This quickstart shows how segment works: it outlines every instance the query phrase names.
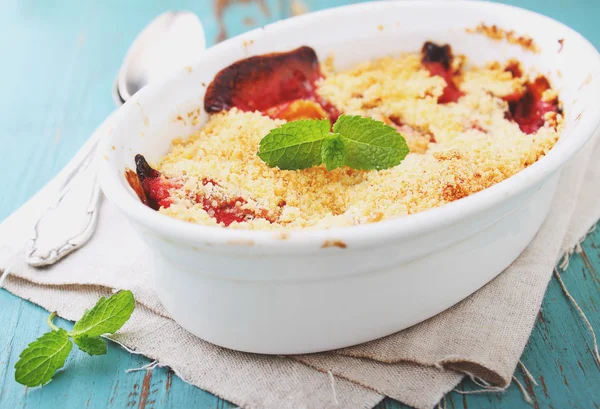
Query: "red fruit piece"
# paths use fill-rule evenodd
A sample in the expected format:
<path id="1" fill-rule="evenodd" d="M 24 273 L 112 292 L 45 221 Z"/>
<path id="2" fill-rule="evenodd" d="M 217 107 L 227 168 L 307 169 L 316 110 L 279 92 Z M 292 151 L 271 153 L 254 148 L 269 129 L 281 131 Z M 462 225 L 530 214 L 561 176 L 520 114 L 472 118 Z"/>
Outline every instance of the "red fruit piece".
<path id="1" fill-rule="evenodd" d="M 535 132 L 544 125 L 545 121 L 544 117 L 547 112 L 560 112 L 559 103 L 557 99 L 550 101 L 546 101 L 542 100 L 543 92 L 551 88 L 548 80 L 543 76 L 538 76 L 534 81 L 526 84 L 526 90 L 524 94 L 517 99 L 508 97 L 504 99 L 509 102 L 509 118 L 518 124 L 520 129 L 525 133 L 530 134 Z"/>
<path id="2" fill-rule="evenodd" d="M 153 209 L 157 210 L 161 207 L 168 208 L 171 203 L 169 190 L 177 186 L 165 178 L 162 177 L 160 172 L 152 168 L 141 153 L 135 156 L 136 170 L 137 175 L 146 199 L 146 204 Z"/>
<path id="3" fill-rule="evenodd" d="M 312 101 L 320 105 L 329 115 L 333 121 L 340 115 L 335 108 L 317 97 L 315 83 L 321 76 L 317 55 L 312 48 L 304 46 L 288 52 L 266 54 L 252 57 L 238 61 L 220 71 L 209 85 L 204 98 L 204 108 L 207 113 L 215 113 L 235 107 L 243 111 L 260 111 L 273 117 L 273 109 L 269 113 L 270 108 L 279 107 L 297 100 L 303 100 Z M 281 111 L 275 108 L 275 112 Z"/>
<path id="4" fill-rule="evenodd" d="M 314 95 L 314 83 L 320 76 L 318 61 L 315 51 L 311 48 L 304 46 L 288 52 L 267 54 L 248 58 L 236 62 L 220 71 L 215 77 L 207 89 L 204 101 L 205 111 L 209 113 L 214 113 L 236 107 L 244 111 L 262 111 L 280 104 L 298 99 L 308 99 Z"/>
<path id="5" fill-rule="evenodd" d="M 448 44 L 441 46 L 437 45 L 431 42 L 427 42 L 423 45 L 422 52 L 422 66 L 427 69 L 432 76 L 440 76 L 445 80 L 446 84 L 443 93 L 438 99 L 438 103 L 444 104 L 451 102 L 456 102 L 463 94 L 458 88 L 453 78 L 454 74 L 451 69 L 451 65 L 453 58 L 451 48 Z"/>

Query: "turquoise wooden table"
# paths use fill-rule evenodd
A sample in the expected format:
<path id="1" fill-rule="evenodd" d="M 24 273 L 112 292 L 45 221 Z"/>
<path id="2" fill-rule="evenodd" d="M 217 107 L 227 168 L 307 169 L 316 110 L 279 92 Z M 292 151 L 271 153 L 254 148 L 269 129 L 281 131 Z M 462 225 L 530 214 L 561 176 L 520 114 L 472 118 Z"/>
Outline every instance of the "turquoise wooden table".
<path id="1" fill-rule="evenodd" d="M 130 43 L 147 22 L 167 9 L 188 9 L 197 13 L 205 27 L 208 43 L 212 44 L 221 39 L 290 15 L 301 6 L 314 10 L 351 3 L 343 0 L 264 0 L 260 1 L 192 0 L 1 0 L 0 5 L 0 49 L 2 57 L 0 68 L 0 173 L 3 177 L 0 199 L 0 221 L 5 218 L 41 187 L 64 166 L 91 133 L 113 109 L 110 91 L 115 74 Z M 235 406 L 197 388 L 187 385 L 166 369 L 126 373 L 127 368 L 137 368 L 149 362 L 146 358 L 132 355 L 112 343 L 107 356 L 90 358 L 77 351 L 67 362 L 66 369 L 47 386 L 30 390 L 14 382 L 14 365 L 21 350 L 30 342 L 47 330 L 45 311 L 0 289 L 0 409 L 26 408 L 230 408 Z M 591 338 L 585 326 L 561 291 L 554 279 L 550 284 L 535 327 L 522 359 L 539 383 L 538 387 L 525 383 L 537 408 L 600 408 L 600 365 L 593 359 Z M 588 316 L 593 327 L 600 328 L 600 232 L 599 228 L 584 241 L 582 254 L 574 256 L 563 277 L 567 286 Z M 600 0 L 512 0 L 506 2 L 546 14 L 575 28 L 600 47 Z M 447 408 L 529 408 L 513 384 L 504 394 L 448 395 Z M 377 408 L 399 408 L 404 406 L 387 398 Z M 474 389 L 468 382 L 458 388 Z"/>

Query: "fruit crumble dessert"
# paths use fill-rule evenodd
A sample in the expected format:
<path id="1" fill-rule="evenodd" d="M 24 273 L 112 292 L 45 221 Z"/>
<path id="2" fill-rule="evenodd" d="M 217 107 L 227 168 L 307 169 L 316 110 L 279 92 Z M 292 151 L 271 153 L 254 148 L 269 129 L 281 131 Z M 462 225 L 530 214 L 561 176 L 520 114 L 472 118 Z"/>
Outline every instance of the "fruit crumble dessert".
<path id="1" fill-rule="evenodd" d="M 136 155 L 136 170 L 127 172 L 128 181 L 144 203 L 163 214 L 189 222 L 242 229 L 284 229 L 329 228 L 382 221 L 434 208 L 478 192 L 516 174 L 545 155 L 559 139 L 563 116 L 558 96 L 544 76 L 528 76 L 518 61 L 492 62 L 484 66 L 474 66 L 463 56 L 453 54 L 450 46 L 426 42 L 420 52 L 404 53 L 361 63 L 347 70 L 334 70 L 332 58 L 320 63 L 310 46 L 286 52 L 252 57 L 235 63 L 219 72 L 206 91 L 203 107 L 211 116 L 198 132 L 183 139 L 174 139 L 170 152 L 152 168 L 141 155 Z M 296 122 L 309 125 L 313 121 L 326 131 L 333 130 L 323 141 L 337 137 L 336 121 L 348 116 L 369 118 L 382 123 L 380 129 L 390 129 L 402 136 L 410 152 L 395 166 L 367 168 L 351 165 L 357 161 L 340 159 L 331 168 L 323 164 L 292 169 L 268 164 L 256 153 L 262 148 L 261 140 L 272 131 Z M 311 155 L 315 152 L 307 150 L 297 154 Z M 339 152 L 347 152 L 349 148 L 341 146 Z M 289 139 L 300 137 L 290 132 Z"/>

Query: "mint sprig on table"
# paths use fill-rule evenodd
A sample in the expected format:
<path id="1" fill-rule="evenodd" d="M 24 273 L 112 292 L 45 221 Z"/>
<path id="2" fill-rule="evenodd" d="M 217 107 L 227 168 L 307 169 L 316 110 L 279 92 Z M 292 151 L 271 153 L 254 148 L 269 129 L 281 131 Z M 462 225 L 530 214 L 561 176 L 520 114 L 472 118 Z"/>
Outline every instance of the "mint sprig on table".
<path id="1" fill-rule="evenodd" d="M 398 166 L 410 151 L 403 136 L 394 128 L 376 120 L 359 116 L 341 115 L 336 122 L 331 133 L 328 119 L 312 120 L 302 120 L 290 122 L 272 130 L 260 142 L 258 155 L 269 167 L 278 167 L 283 170 L 297 170 L 325 164 L 328 171 L 344 166 L 362 170 L 380 170 Z"/>
<path id="2" fill-rule="evenodd" d="M 57 316 L 54 312 L 49 316 L 47 322 L 52 331 L 43 335 L 33 342 L 21 353 L 18 361 L 15 365 L 15 380 L 24 385 L 31 387 L 47 384 L 52 378 L 56 371 L 62 368 L 72 349 L 72 341 L 77 345 L 79 349 L 91 355 L 102 355 L 107 353 L 107 344 L 101 335 L 114 333 L 121 328 L 130 317 L 135 307 L 135 301 L 132 292 L 127 290 L 113 294 L 110 298 L 102 297 L 93 308 L 85 312 L 81 319 L 74 324 L 73 330 L 69 332 L 56 326 L 52 320 Z"/>

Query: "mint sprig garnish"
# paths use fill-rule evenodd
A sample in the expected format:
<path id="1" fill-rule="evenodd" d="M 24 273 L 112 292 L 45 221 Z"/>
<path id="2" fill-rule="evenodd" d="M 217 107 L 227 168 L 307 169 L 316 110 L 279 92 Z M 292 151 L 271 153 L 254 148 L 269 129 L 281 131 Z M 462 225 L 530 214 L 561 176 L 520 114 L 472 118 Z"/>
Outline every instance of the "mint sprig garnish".
<path id="1" fill-rule="evenodd" d="M 323 164 L 330 170 L 344 166 L 356 169 L 367 170 L 378 170 L 390 168 L 399 165 L 410 151 L 403 136 L 394 128 L 376 120 L 359 116 L 341 115 L 333 126 L 333 132 L 330 132 L 330 124 L 328 120 L 303 120 L 290 122 L 272 130 L 260 142 L 258 155 L 269 167 L 278 167 L 283 170 L 295 170 L 304 169 Z"/>
<path id="2" fill-rule="evenodd" d="M 92 309 L 86 311 L 80 320 L 75 323 L 73 330 L 69 332 L 56 326 L 53 321 L 57 313 L 50 314 L 47 321 L 51 331 L 43 335 L 33 342 L 21 353 L 18 361 L 15 365 L 15 380 L 24 385 L 31 387 L 47 384 L 58 370 L 63 366 L 72 349 L 72 341 L 77 345 L 79 349 L 91 355 L 106 355 L 107 347 L 106 341 L 99 336 L 106 334 L 112 334 L 121 328 L 130 317 L 135 307 L 135 301 L 132 292 L 127 290 L 116 293 L 108 298 L 102 297 Z"/>

